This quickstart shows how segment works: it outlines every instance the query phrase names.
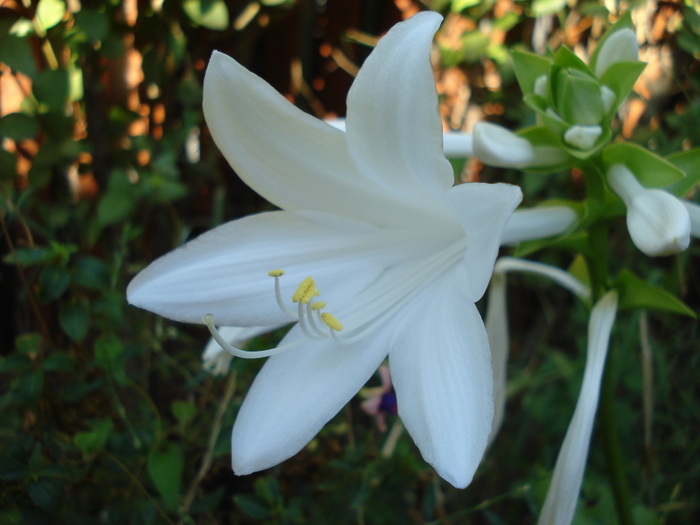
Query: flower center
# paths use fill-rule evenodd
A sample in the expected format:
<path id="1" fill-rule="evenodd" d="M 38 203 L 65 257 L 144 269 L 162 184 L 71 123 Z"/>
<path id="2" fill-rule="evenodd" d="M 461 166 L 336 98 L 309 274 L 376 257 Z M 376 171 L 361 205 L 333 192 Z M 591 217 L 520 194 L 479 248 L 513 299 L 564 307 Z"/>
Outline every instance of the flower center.
<path id="1" fill-rule="evenodd" d="M 285 303 L 282 297 L 279 280 L 285 272 L 279 269 L 271 271 L 267 274 L 275 279 L 275 293 L 278 304 L 281 310 L 292 319 L 298 321 L 299 326 L 306 338 L 310 340 L 321 340 L 329 338 L 333 332 L 342 330 L 343 326 L 339 320 L 330 313 L 321 311 L 327 306 L 324 301 L 311 301 L 321 295 L 312 277 L 305 278 L 292 296 L 292 302 L 297 304 L 297 313 L 293 312 Z M 214 315 L 206 314 L 203 318 L 203 322 L 208 328 L 212 336 L 224 350 L 236 357 L 249 358 L 259 358 L 266 357 L 280 353 L 304 341 L 304 338 L 289 344 L 272 349 L 261 351 L 247 351 L 233 346 L 221 336 L 215 325 Z"/>

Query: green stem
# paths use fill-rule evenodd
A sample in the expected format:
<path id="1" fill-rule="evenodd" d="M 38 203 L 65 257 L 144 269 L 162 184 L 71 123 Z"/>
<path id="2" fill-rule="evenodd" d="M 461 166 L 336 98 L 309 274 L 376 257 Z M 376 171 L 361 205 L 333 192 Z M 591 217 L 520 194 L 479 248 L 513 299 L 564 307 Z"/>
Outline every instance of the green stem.
<path id="1" fill-rule="evenodd" d="M 606 368 L 601 389 L 601 393 L 599 413 L 599 420 L 603 441 L 603 446 L 615 503 L 619 525 L 634 525 L 634 519 L 632 513 L 628 486 L 626 481 L 619 437 L 615 422 L 614 399 L 614 392 L 615 386 L 610 364 L 612 352 L 609 352 L 606 364 Z"/>

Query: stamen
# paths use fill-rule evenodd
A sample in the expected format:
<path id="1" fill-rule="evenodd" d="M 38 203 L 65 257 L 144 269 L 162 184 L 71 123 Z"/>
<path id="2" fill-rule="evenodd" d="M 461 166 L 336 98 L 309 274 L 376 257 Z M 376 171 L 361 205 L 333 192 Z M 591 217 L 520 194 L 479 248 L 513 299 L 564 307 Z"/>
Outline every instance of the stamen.
<path id="1" fill-rule="evenodd" d="M 314 319 L 315 315 L 319 315 L 319 310 L 325 306 L 325 302 L 320 301 L 312 304 L 307 304 L 306 311 L 310 326 L 313 331 L 324 338 L 328 338 L 328 333 L 321 330 Z M 313 307 L 316 306 L 316 308 Z"/>
<path id="2" fill-rule="evenodd" d="M 328 313 L 322 313 L 321 316 L 321 320 L 330 328 L 335 331 L 341 331 L 343 328 L 342 324 L 332 314 Z"/>
<path id="3" fill-rule="evenodd" d="M 299 303 L 305 304 L 309 303 L 313 297 L 321 295 L 318 290 L 312 277 L 307 277 L 299 286 L 297 290 L 293 295 L 292 299 L 294 303 L 301 302 Z"/>
<path id="4" fill-rule="evenodd" d="M 306 337 L 313 340 L 319 340 L 326 339 L 327 335 L 320 333 L 318 334 L 312 333 L 306 323 L 306 317 L 304 314 L 304 304 L 300 300 L 298 303 L 298 320 L 299 326 Z"/>
<path id="5" fill-rule="evenodd" d="M 235 357 L 249 359 L 264 358 L 282 353 L 305 342 L 303 338 L 291 343 L 271 349 L 258 351 L 247 351 L 230 345 L 221 335 L 215 325 L 214 316 L 211 314 L 206 314 L 202 319 L 203 323 L 207 326 L 212 336 L 222 348 L 224 350 Z"/>
<path id="6" fill-rule="evenodd" d="M 268 271 L 268 275 L 275 278 L 275 289 L 276 299 L 281 310 L 287 315 L 293 319 L 297 319 L 295 315 L 284 303 L 282 298 L 280 286 L 279 281 L 279 277 L 286 273 L 282 270 L 277 269 L 277 270 Z"/>

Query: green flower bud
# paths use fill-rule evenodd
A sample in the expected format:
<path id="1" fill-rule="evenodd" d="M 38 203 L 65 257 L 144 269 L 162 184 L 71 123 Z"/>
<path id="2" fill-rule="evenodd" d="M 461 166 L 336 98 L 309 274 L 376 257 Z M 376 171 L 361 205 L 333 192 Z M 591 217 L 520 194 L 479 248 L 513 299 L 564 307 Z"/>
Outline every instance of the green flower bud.
<path id="1" fill-rule="evenodd" d="M 579 70 L 568 68 L 558 71 L 554 92 L 555 103 L 558 114 L 566 121 L 572 124 L 590 126 L 600 124 L 604 114 L 603 102 L 601 98 L 601 89 L 597 80 Z"/>

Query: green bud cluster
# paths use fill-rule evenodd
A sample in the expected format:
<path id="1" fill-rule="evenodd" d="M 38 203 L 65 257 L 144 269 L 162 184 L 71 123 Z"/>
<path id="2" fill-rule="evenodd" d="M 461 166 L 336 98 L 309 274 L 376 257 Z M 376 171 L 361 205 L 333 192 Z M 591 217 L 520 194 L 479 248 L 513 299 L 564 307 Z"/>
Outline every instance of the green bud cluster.
<path id="1" fill-rule="evenodd" d="M 524 102 L 538 114 L 538 126 L 528 131 L 528 139 L 540 145 L 557 146 L 576 158 L 583 159 L 588 158 L 609 142 L 612 136 L 611 125 L 618 107 L 630 93 L 645 64 L 637 60 L 637 47 L 630 16 L 626 15 L 610 28 L 590 58 L 588 65 L 565 46 L 544 57 L 519 51 L 512 54 L 516 75 L 524 95 Z"/>

